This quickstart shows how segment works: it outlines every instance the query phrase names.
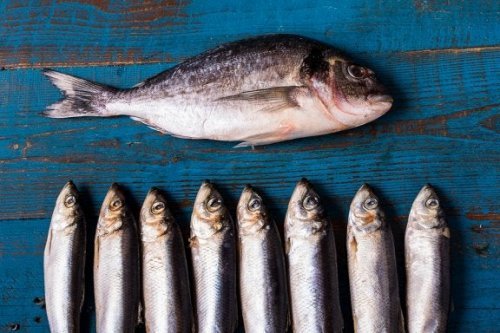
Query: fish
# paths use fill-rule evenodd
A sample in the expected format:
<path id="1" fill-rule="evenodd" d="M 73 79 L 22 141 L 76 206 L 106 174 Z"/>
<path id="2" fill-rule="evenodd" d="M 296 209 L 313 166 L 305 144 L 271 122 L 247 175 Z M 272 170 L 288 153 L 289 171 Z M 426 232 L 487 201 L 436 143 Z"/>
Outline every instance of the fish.
<path id="1" fill-rule="evenodd" d="M 49 69 L 43 71 L 53 84 L 64 93 L 64 99 L 47 107 L 44 115 L 51 118 L 128 116 L 162 133 L 181 138 L 241 142 L 235 147 L 257 146 L 299 138 L 327 134 L 357 127 L 379 118 L 391 108 L 393 99 L 371 69 L 357 64 L 337 50 L 323 43 L 297 35 L 276 34 L 259 36 L 225 44 L 188 59 L 128 89 L 121 89 L 89 81 Z"/>
<path id="2" fill-rule="evenodd" d="M 233 333 L 238 325 L 237 281 L 236 268 L 236 237 L 234 225 L 231 215 L 225 205 L 222 197 L 213 184 L 204 180 L 197 194 L 194 204 L 190 227 L 191 231 L 190 242 L 194 280 L 194 293 L 196 312 L 196 333 L 211 333 L 215 332 L 226 333 Z"/>
<path id="3" fill-rule="evenodd" d="M 333 228 L 332 224 L 326 215 L 319 196 L 307 179 L 303 178 L 297 184 L 290 199 L 285 219 L 284 228 L 285 248 L 288 265 L 292 328 L 293 332 L 343 332 L 343 319 L 340 304 L 337 265 L 337 258 Z"/>
<path id="4" fill-rule="evenodd" d="M 115 182 L 109 189 L 102 204 L 96 230 L 94 249 L 94 292 L 96 312 L 96 333 L 121 332 L 126 333 L 135 331 L 139 316 L 139 245 L 136 222 L 127 204 L 123 190 Z"/>
<path id="5" fill-rule="evenodd" d="M 354 197 L 350 206 L 347 229 L 347 246 L 348 266 L 353 320 L 355 332 L 361 333 L 368 332 L 404 332 L 404 322 L 400 303 L 395 251 L 391 229 L 385 219 L 385 215 L 380 206 L 378 198 L 370 187 L 364 183 Z"/>
<path id="6" fill-rule="evenodd" d="M 281 238 L 275 222 L 270 216 L 261 196 L 248 184 L 242 192 L 237 208 L 239 267 L 239 281 L 240 299 L 245 333 L 258 333 L 262 332 L 273 333 L 286 333 L 289 324 L 288 309 L 288 294 L 285 262 Z"/>
<path id="7" fill-rule="evenodd" d="M 429 185 L 425 185 L 421 190 L 414 201 L 409 216 L 405 236 L 405 258 L 407 282 L 407 320 L 409 333 L 424 332 L 446 332 L 447 322 L 450 305 L 450 230 L 445 218 L 441 203 L 434 189 Z"/>
<path id="8" fill-rule="evenodd" d="M 75 185 L 69 180 L 58 195 L 50 224 L 48 236 L 44 252 L 44 281 L 46 309 L 51 332 L 61 332 L 76 333 L 80 332 L 80 317 L 84 298 L 85 280 L 84 276 L 86 249 L 86 222 L 81 203 L 81 198 Z"/>
<path id="9" fill-rule="evenodd" d="M 142 263 L 142 306 L 144 314 L 146 332 L 184 333 L 193 332 L 193 318 L 187 261 L 181 231 L 167 205 L 167 201 L 163 193 L 158 188 L 152 188 L 148 193 L 141 208 L 140 217 L 140 228 Z"/>

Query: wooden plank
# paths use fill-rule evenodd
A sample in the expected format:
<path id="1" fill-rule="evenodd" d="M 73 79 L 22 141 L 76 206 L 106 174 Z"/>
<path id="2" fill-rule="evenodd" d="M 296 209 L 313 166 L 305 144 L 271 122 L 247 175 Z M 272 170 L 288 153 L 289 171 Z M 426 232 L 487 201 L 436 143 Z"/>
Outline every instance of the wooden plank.
<path id="1" fill-rule="evenodd" d="M 16 323 L 23 332 L 47 332 L 46 315 L 38 302 L 43 296 L 42 255 L 48 225 L 55 198 L 66 180 L 72 178 L 82 190 L 91 230 L 95 224 L 100 204 L 111 181 L 118 181 L 128 189 L 136 213 L 150 185 L 167 190 L 186 237 L 192 204 L 200 182 L 208 177 L 217 183 L 233 211 L 244 184 L 253 183 L 262 191 L 278 221 L 282 222 L 289 197 L 297 180 L 306 175 L 317 186 L 334 221 L 338 248 L 342 304 L 348 332 L 352 331 L 349 308 L 345 247 L 345 224 L 350 200 L 363 181 L 372 184 L 380 194 L 395 233 L 400 277 L 403 283 L 402 241 L 407 216 L 413 199 L 421 186 L 428 181 L 437 187 L 445 205 L 452 231 L 452 273 L 454 310 L 450 322 L 450 332 L 495 332 L 499 308 L 494 296 L 500 291 L 499 268 L 499 136 L 500 38 L 496 23 L 498 2 L 484 0 L 472 2 L 418 1 L 351 1 L 342 3 L 295 1 L 210 2 L 168 1 L 76 1 L 17 0 L 0 3 L 0 72 L 0 283 L 0 332 L 10 332 Z M 63 71 L 93 80 L 121 87 L 128 87 L 171 66 L 182 59 L 224 42 L 268 32 L 298 33 L 327 42 L 349 52 L 356 60 L 373 68 L 390 89 L 396 101 L 393 110 L 372 124 L 345 132 L 251 149 L 232 149 L 233 143 L 182 140 L 159 134 L 127 118 L 58 120 L 43 118 L 39 113 L 61 95 L 43 76 L 38 68 L 47 66 L 64 67 Z M 92 326 L 92 304 L 92 300 L 84 307 L 88 326 Z"/>

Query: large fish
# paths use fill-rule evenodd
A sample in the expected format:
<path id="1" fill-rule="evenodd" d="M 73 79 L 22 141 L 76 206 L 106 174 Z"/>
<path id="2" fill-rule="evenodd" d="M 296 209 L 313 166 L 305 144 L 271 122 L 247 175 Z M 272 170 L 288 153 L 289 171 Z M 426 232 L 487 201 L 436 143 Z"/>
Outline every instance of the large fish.
<path id="1" fill-rule="evenodd" d="M 64 186 L 57 199 L 53 213 L 44 253 L 44 279 L 46 308 L 51 332 L 79 333 L 80 329 L 80 315 L 84 297 L 84 279 L 86 239 L 86 232 L 85 219 L 81 207 L 79 193 L 71 181 Z"/>
<path id="2" fill-rule="evenodd" d="M 135 219 L 126 204 L 124 194 L 117 184 L 113 184 L 108 191 L 101 208 L 95 237 L 94 276 L 94 291 L 96 311 L 96 333 L 123 332 L 121 333 L 134 332 L 138 319 L 139 287 L 139 275 L 138 238 Z"/>
<path id="3" fill-rule="evenodd" d="M 222 197 L 212 184 L 204 181 L 199 190 L 194 204 L 191 222 L 191 233 L 190 242 L 194 279 L 194 293 L 196 301 L 196 327 L 198 333 L 233 333 L 237 326 L 238 313 L 236 285 L 237 281 L 236 272 L 236 237 L 233 222 L 228 210 L 224 205 Z"/>
<path id="4" fill-rule="evenodd" d="M 188 271 L 184 245 L 181 232 L 167 206 L 167 202 L 163 194 L 157 188 L 152 188 L 148 193 L 141 209 L 140 218 L 142 257 L 142 271 L 143 307 L 146 331 L 152 333 L 158 332 L 171 333 L 191 333 L 193 328 L 191 300 Z"/>
<path id="5" fill-rule="evenodd" d="M 267 35 L 226 44 L 187 60 L 176 66 L 142 82 L 130 89 L 119 89 L 95 83 L 51 70 L 44 70 L 45 75 L 66 95 L 63 100 L 48 107 L 44 115 L 54 118 L 62 118 L 88 116 L 104 117 L 117 116 L 129 116 L 161 132 L 182 138 L 230 141 L 240 141 L 239 146 L 261 145 L 303 137 L 327 134 L 363 125 L 379 117 L 389 110 L 392 105 L 392 99 L 376 78 L 373 71 L 354 63 L 335 49 L 316 41 L 293 35 Z"/>
<path id="6" fill-rule="evenodd" d="M 432 332 L 437 333 L 446 331 L 450 300 L 450 232 L 443 213 L 439 199 L 432 187 L 426 185 L 421 190 L 413 203 L 409 216 L 405 239 L 405 249 L 407 284 L 407 313 L 408 329 L 410 333 Z"/>
<path id="7" fill-rule="evenodd" d="M 247 333 L 286 333 L 288 325 L 288 303 L 285 264 L 281 239 L 275 223 L 269 215 L 261 197 L 248 184 L 243 191 L 238 204 L 237 211 L 238 220 L 240 297 L 245 331 Z"/>
<path id="8" fill-rule="evenodd" d="M 318 332 L 343 332 L 343 320 L 340 306 L 335 243 L 332 224 L 326 216 L 318 195 L 307 180 L 302 179 L 296 186 L 290 200 L 285 220 L 285 243 L 289 272 L 289 277 L 292 326 L 293 331 L 298 333 L 305 332 L 311 333 Z"/>
<path id="9" fill-rule="evenodd" d="M 351 204 L 348 220 L 347 233 L 347 243 L 348 265 L 352 309 L 355 332 L 359 333 L 388 332 L 386 333 L 404 332 L 404 325 L 400 303 L 394 244 L 391 230 L 385 219 L 377 197 L 367 185 L 363 185 L 356 194 Z"/>

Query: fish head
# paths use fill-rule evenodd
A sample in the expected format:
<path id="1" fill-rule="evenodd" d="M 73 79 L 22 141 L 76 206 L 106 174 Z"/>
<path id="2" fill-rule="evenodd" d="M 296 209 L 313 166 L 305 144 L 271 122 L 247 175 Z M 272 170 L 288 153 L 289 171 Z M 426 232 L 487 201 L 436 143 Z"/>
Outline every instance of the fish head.
<path id="1" fill-rule="evenodd" d="M 224 229 L 228 226 L 228 219 L 230 222 L 230 218 L 222 197 L 213 184 L 208 181 L 204 181 L 201 186 L 198 192 L 194 203 L 192 219 L 191 220 L 191 229 L 197 236 L 204 237 L 208 237 L 215 234 Z"/>
<path id="2" fill-rule="evenodd" d="M 122 190 L 117 183 L 113 183 L 109 189 L 102 204 L 99 217 L 98 226 L 97 224 L 98 233 L 109 233 L 115 230 L 120 229 L 123 223 L 123 219 L 127 216 L 128 212 L 125 201 L 125 196 Z"/>
<path id="3" fill-rule="evenodd" d="M 369 232 L 377 230 L 381 227 L 384 219 L 384 214 L 379 205 L 379 200 L 372 190 L 367 184 L 363 184 L 357 192 L 352 201 L 350 207 L 348 222 L 358 230 L 369 233 Z"/>
<path id="4" fill-rule="evenodd" d="M 444 215 L 440 201 L 435 191 L 431 186 L 427 184 L 422 188 L 413 202 L 409 219 L 411 224 L 413 221 L 425 229 L 444 227 L 445 225 Z"/>
<path id="5" fill-rule="evenodd" d="M 298 221 L 303 224 L 316 223 L 324 219 L 325 213 L 319 196 L 314 189 L 308 179 L 302 178 L 297 184 L 292 194 L 287 211 L 288 220 L 293 221 Z"/>
<path id="6" fill-rule="evenodd" d="M 79 218 L 83 217 L 83 212 L 80 201 L 80 196 L 78 191 L 76 187 L 72 181 L 68 181 L 60 192 L 58 196 L 53 214 L 51 228 L 58 230 L 62 230 L 69 226 L 74 224 Z"/>
<path id="7" fill-rule="evenodd" d="M 360 126 L 376 119 L 383 115 L 392 107 L 393 99 L 387 92 L 386 88 L 381 84 L 371 69 L 354 63 L 345 57 L 336 54 L 326 54 L 323 59 L 325 65 L 309 78 L 313 89 L 323 104 L 334 118 L 348 128 Z"/>
<path id="8" fill-rule="evenodd" d="M 162 191 L 153 187 L 149 191 L 145 199 L 140 212 L 141 232 L 142 237 L 152 238 L 160 236 L 168 232 L 169 228 L 173 221 L 173 217 L 167 205 L 167 201 Z"/>
<path id="9" fill-rule="evenodd" d="M 246 185 L 240 197 L 237 207 L 237 214 L 238 226 L 240 233 L 254 233 L 268 226 L 269 226 L 267 209 L 265 206 L 261 197 L 250 185 Z"/>

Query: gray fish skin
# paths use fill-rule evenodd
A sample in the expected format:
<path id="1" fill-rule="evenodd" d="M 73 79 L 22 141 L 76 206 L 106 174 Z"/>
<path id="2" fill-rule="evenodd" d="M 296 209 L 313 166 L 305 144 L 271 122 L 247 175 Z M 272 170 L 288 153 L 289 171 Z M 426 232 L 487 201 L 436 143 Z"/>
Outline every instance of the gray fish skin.
<path id="1" fill-rule="evenodd" d="M 199 189 L 194 205 L 191 221 L 191 233 L 190 242 L 194 280 L 194 294 L 196 301 L 196 328 L 198 333 L 231 333 L 235 331 L 238 319 L 236 261 L 236 237 L 233 222 L 220 194 L 210 182 L 204 182 Z"/>
<path id="2" fill-rule="evenodd" d="M 102 205 L 96 231 L 94 250 L 94 291 L 96 310 L 96 329 L 97 333 L 121 332 L 134 332 L 138 319 L 139 289 L 139 275 L 138 238 L 136 222 L 126 203 L 124 194 L 117 184 L 113 184 L 109 189 Z"/>
<path id="3" fill-rule="evenodd" d="M 284 256 L 281 239 L 275 223 L 269 215 L 260 195 L 247 185 L 242 193 L 237 207 L 238 235 L 240 296 L 245 332 L 250 333 L 261 333 L 286 332 L 288 327 L 288 294 Z"/>
<path id="4" fill-rule="evenodd" d="M 181 232 L 174 218 L 168 208 L 165 196 L 157 188 L 152 188 L 148 193 L 141 209 L 140 218 L 142 257 L 142 273 L 143 307 L 145 322 L 146 332 L 191 333 L 193 328 L 193 314 L 192 310 L 188 271 L 184 245 Z"/>
<path id="5" fill-rule="evenodd" d="M 414 201 L 409 216 L 405 237 L 405 257 L 406 261 L 408 330 L 410 333 L 427 332 L 437 333 L 446 331 L 450 300 L 450 232 L 438 197 L 431 186 L 426 185 L 421 190 Z"/>
<path id="6" fill-rule="evenodd" d="M 81 207 L 79 194 L 74 184 L 70 181 L 64 186 L 57 199 L 53 213 L 44 253 L 44 279 L 46 308 L 51 332 L 64 333 L 80 333 L 80 315 L 84 298 L 84 279 L 86 244 L 86 228 L 84 215 Z"/>
<path id="7" fill-rule="evenodd" d="M 56 118 L 91 116 L 105 117 L 122 115 L 129 116 L 161 132 L 182 138 L 230 141 L 242 141 L 239 146 L 260 145 L 303 137 L 327 134 L 363 125 L 381 116 L 389 110 L 393 101 L 370 69 L 353 64 L 351 60 L 325 44 L 299 36 L 289 35 L 266 35 L 226 44 L 192 58 L 139 84 L 134 88 L 123 90 L 90 82 L 51 70 L 45 70 L 44 74 L 60 89 L 65 93 L 65 99 L 48 107 L 45 116 Z"/>
<path id="8" fill-rule="evenodd" d="M 340 306 L 337 267 L 337 260 L 333 227 L 331 223 L 326 216 L 318 195 L 306 179 L 302 179 L 296 186 L 290 200 L 286 215 L 284 232 L 286 251 L 289 273 L 289 282 L 292 325 L 293 332 L 299 333 L 304 332 L 312 333 L 317 332 L 343 332 L 343 319 Z"/>
<path id="9" fill-rule="evenodd" d="M 355 332 L 363 333 L 367 332 L 404 332 L 404 323 L 400 304 L 395 252 L 392 233 L 391 229 L 385 220 L 384 214 L 379 205 L 379 200 L 370 188 L 365 183 L 357 192 L 350 207 L 347 230 L 347 243 L 348 265 L 352 309 Z"/>

